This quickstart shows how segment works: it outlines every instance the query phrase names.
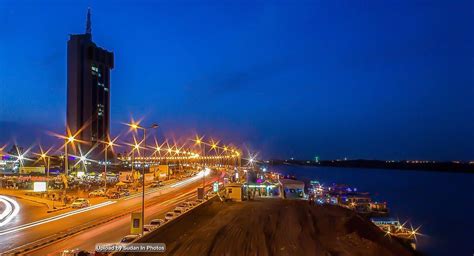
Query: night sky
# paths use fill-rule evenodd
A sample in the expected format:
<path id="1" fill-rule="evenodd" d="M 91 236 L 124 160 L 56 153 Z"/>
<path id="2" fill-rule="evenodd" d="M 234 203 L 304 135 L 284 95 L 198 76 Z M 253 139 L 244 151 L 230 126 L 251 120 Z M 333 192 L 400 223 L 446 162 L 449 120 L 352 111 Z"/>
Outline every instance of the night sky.
<path id="1" fill-rule="evenodd" d="M 109 1 L 50 1 L 2 1 L 0 5 L 0 144 L 12 143 L 14 137 L 20 144 L 28 145 L 38 141 L 47 144 L 55 140 L 44 131 L 64 132 L 66 96 L 66 45 L 69 34 L 84 33 L 87 7 L 92 7 L 92 39 L 99 45 L 115 53 L 115 69 L 111 72 L 112 130 L 116 135 L 126 128 L 121 123 L 133 117 L 160 124 L 157 137 L 180 138 L 198 133 L 227 142 L 237 142 L 264 157 L 297 158 L 312 158 L 317 154 L 322 159 L 336 158 L 474 160 L 474 7 L 472 1 L 183 1 Z"/>

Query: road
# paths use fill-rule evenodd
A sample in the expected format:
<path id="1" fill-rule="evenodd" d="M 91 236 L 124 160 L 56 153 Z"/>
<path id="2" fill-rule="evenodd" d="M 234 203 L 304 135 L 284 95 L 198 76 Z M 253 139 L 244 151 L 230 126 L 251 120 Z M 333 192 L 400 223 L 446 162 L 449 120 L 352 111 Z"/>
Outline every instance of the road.
<path id="1" fill-rule="evenodd" d="M 32 222 L 37 220 L 55 215 L 56 214 L 47 214 L 47 207 L 43 204 L 10 196 L 5 196 L 15 201 L 16 201 L 20 210 L 16 216 L 7 222 L 0 222 L 0 231 L 9 228 L 17 226 L 26 223 Z M 3 202 L 0 206 L 0 212 L 3 212 L 3 208 L 6 206 Z"/>
<path id="2" fill-rule="evenodd" d="M 40 239 L 82 226 L 92 224 L 102 220 L 122 215 L 125 215 L 109 222 L 81 232 L 64 240 L 51 245 L 35 252 L 36 255 L 52 255 L 65 249 L 78 248 L 76 247 L 92 250 L 97 242 L 115 242 L 128 233 L 129 227 L 130 215 L 125 213 L 132 211 L 139 211 L 141 203 L 141 194 L 137 193 L 123 199 L 117 200 L 111 200 L 91 207 L 73 211 L 36 221 L 4 229 L 0 229 L 0 252 L 5 252 L 26 244 L 34 242 Z M 170 209 L 178 202 L 196 194 L 196 189 L 202 185 L 202 180 L 197 177 L 193 177 L 163 188 L 157 189 L 149 190 L 145 198 L 146 204 L 146 221 L 157 216 L 161 215 Z M 207 178 L 209 184 L 218 178 Z"/>

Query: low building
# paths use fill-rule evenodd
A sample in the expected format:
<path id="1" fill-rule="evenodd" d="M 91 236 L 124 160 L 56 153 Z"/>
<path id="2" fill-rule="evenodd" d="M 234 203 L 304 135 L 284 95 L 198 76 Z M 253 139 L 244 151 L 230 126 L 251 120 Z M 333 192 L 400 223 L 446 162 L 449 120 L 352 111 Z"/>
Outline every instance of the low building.
<path id="1" fill-rule="evenodd" d="M 231 184 L 227 184 L 225 188 L 225 198 L 234 201 L 242 201 L 243 194 L 242 185 L 243 184 L 237 183 L 229 183 Z"/>
<path id="2" fill-rule="evenodd" d="M 303 199 L 305 198 L 304 187 L 305 187 L 304 182 L 298 180 L 288 179 L 281 179 L 279 180 L 280 188 L 280 195 L 282 198 L 289 199 Z"/>

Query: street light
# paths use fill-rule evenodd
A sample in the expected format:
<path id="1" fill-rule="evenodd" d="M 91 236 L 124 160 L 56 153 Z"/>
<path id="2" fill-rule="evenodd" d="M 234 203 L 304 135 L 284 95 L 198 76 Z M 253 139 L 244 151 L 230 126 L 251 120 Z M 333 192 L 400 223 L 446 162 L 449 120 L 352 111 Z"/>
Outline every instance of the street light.
<path id="1" fill-rule="evenodd" d="M 205 137 L 203 135 L 202 137 L 196 136 L 195 143 L 195 144 L 199 146 L 201 152 L 201 156 L 203 160 L 203 168 L 202 172 L 203 176 L 203 182 L 202 186 L 203 190 L 203 197 L 205 194 L 205 168 L 206 164 L 205 159 L 205 147 L 206 143 L 205 143 L 201 140 Z"/>
<path id="2" fill-rule="evenodd" d="M 143 157 L 142 174 L 142 210 L 141 215 L 142 227 L 141 234 L 143 237 L 144 229 L 144 218 L 145 198 L 145 157 Z M 154 129 L 158 128 L 158 124 L 153 124 L 149 127 L 140 126 L 138 123 L 131 122 L 133 123 L 128 124 L 133 130 L 137 131 L 138 129 L 142 129 L 143 131 L 143 135 L 144 151 L 146 148 L 146 133 L 147 129 Z M 138 151 L 139 145 L 140 144 L 136 144 L 135 147 Z"/>
<path id="3" fill-rule="evenodd" d="M 70 135 L 66 138 L 65 149 L 65 158 L 64 162 L 65 168 L 65 174 L 67 180 L 68 174 L 68 143 L 73 144 L 75 140 L 75 137 L 71 135 Z"/>
<path id="4" fill-rule="evenodd" d="M 40 153 L 36 155 L 39 155 L 42 160 L 46 161 L 47 168 L 46 172 L 47 178 L 47 190 L 49 186 L 48 187 L 49 183 L 50 161 L 51 156 L 48 155 L 48 154 L 51 149 L 51 148 L 46 151 L 47 152 L 43 151 L 42 147 L 40 145 Z"/>
<path id="5" fill-rule="evenodd" d="M 104 194 L 107 190 L 107 169 L 108 161 L 107 163 L 108 150 L 109 146 L 113 152 L 113 146 L 114 146 L 118 145 L 114 143 L 118 138 L 117 136 L 115 139 L 111 140 L 110 139 L 106 142 L 104 141 L 103 143 L 105 144 L 104 165 Z"/>

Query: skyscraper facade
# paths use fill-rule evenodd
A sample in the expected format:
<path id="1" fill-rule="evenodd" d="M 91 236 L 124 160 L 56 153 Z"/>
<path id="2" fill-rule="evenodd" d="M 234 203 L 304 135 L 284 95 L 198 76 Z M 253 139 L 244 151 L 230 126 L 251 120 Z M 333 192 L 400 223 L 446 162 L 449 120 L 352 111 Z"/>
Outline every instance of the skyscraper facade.
<path id="1" fill-rule="evenodd" d="M 104 49 L 97 46 L 92 40 L 92 35 L 90 9 L 87 14 L 86 30 L 84 34 L 78 34 L 70 35 L 67 46 L 67 132 L 76 136 L 75 138 L 84 142 L 81 146 L 82 151 L 90 150 L 92 146 L 101 144 L 100 141 L 104 141 L 108 139 L 110 126 L 110 71 L 114 66 L 114 54 Z"/>

